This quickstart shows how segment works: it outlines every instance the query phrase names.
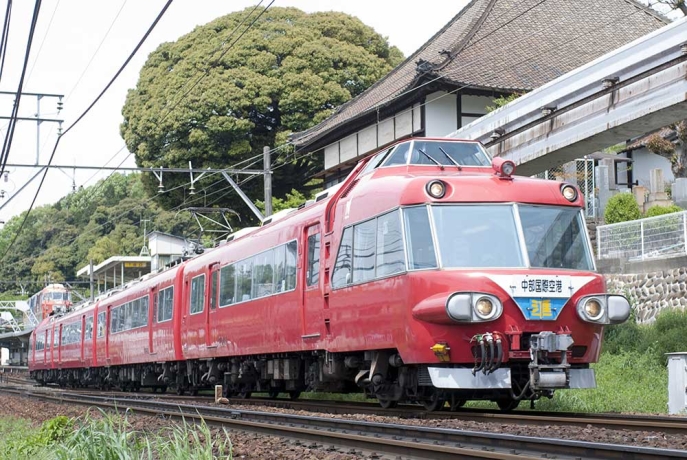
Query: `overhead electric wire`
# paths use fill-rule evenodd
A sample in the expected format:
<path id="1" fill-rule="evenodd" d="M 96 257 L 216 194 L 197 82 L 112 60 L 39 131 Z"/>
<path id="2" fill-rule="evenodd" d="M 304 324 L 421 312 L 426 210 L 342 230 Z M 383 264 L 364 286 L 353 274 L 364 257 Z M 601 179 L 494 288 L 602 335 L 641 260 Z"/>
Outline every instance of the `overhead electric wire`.
<path id="1" fill-rule="evenodd" d="M 45 32 L 37 53 L 30 70 L 27 78 L 27 82 L 30 81 L 32 74 L 40 55 L 47 38 L 57 10 L 61 0 L 57 0 Z"/>
<path id="2" fill-rule="evenodd" d="M 48 162 L 48 166 L 52 163 L 61 139 L 87 115 L 94 106 L 111 86 L 133 58 L 160 20 L 171 4 L 173 0 L 168 0 L 165 4 L 162 9 L 148 29 L 137 45 L 122 65 L 105 87 L 88 107 L 84 111 L 57 139 Z M 46 167 L 37 190 L 29 207 L 14 237 L 0 258 L 1 263 L 5 258 L 21 233 L 32 210 L 45 180 L 49 167 Z M 40 5 L 40 0 L 37 0 L 37 5 Z"/>
<path id="3" fill-rule="evenodd" d="M 211 60 L 207 66 L 217 65 L 221 60 L 257 21 L 271 6 L 275 0 L 271 0 L 270 2 L 258 15 L 242 33 L 221 53 L 219 57 L 214 60 L 214 64 Z M 177 100 L 174 103 L 166 112 L 158 122 L 158 123 L 162 123 L 167 117 L 179 104 L 208 74 L 210 67 L 202 70 L 202 74 L 184 94 Z M 261 0 L 243 21 L 236 27 L 232 33 L 240 27 L 262 2 L 264 0 Z"/>
<path id="4" fill-rule="evenodd" d="M 108 28 L 96 49 L 89 60 L 87 64 L 78 78 L 76 82 L 70 90 L 66 94 L 66 98 L 68 101 L 75 89 L 76 89 L 91 65 L 99 51 L 109 35 L 113 27 L 127 3 L 128 0 L 124 0 L 121 6 L 115 16 L 112 20 Z"/>
<path id="5" fill-rule="evenodd" d="M 7 5 L 4 21 L 3 25 L 2 34 L 0 38 L 0 81 L 2 77 L 7 50 L 9 38 L 9 29 L 11 20 L 12 0 L 8 0 Z"/>
<path id="6" fill-rule="evenodd" d="M 32 45 L 41 5 L 41 0 L 36 0 L 28 37 L 27 42 L 25 55 L 17 91 L 14 102 L 12 113 L 10 118 L 8 131 L 4 139 L 2 150 L 0 153 L 0 177 L 4 172 L 9 155 L 14 134 L 23 87 Z"/>

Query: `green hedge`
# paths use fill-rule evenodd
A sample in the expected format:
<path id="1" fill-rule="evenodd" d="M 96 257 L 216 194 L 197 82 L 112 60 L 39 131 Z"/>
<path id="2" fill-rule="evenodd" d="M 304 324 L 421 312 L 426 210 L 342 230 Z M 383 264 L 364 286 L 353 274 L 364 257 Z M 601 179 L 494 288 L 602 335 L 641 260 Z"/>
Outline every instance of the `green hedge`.
<path id="1" fill-rule="evenodd" d="M 606 224 L 609 224 L 628 221 L 638 219 L 642 216 L 638 205 L 633 195 L 629 193 L 621 193 L 616 195 L 615 195 L 608 200 L 604 214 L 604 219 Z"/>
<path id="2" fill-rule="evenodd" d="M 677 205 L 663 206 L 656 205 L 649 208 L 645 214 L 645 217 L 653 217 L 683 211 L 683 209 Z"/>

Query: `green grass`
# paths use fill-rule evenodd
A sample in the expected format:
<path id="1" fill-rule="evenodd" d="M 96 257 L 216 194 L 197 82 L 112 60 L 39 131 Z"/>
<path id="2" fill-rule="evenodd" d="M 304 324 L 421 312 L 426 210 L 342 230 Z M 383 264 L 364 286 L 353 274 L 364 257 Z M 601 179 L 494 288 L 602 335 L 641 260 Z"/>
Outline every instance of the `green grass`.
<path id="1" fill-rule="evenodd" d="M 213 434 L 206 424 L 195 425 L 186 423 L 148 433 L 133 430 L 126 417 L 101 412 L 98 417 L 85 416 L 77 419 L 69 419 L 65 417 L 57 417 L 46 422 L 38 429 L 31 428 L 30 423 L 24 420 L 10 419 L 0 419 L 0 457 L 4 460 L 23 460 L 29 458 L 33 460 L 150 460 L 158 459 L 173 460 L 208 460 L 232 458 L 232 444 L 226 431 L 218 435 Z"/>

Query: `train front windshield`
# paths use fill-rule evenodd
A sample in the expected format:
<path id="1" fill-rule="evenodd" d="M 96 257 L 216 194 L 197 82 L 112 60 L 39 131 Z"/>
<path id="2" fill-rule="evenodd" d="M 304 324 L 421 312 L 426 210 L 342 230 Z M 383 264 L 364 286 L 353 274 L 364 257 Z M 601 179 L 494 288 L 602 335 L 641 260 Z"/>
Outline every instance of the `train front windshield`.
<path id="1" fill-rule="evenodd" d="M 504 205 L 439 205 L 404 208 L 409 269 L 433 268 L 440 265 L 444 268 L 519 268 L 523 267 L 584 270 L 593 270 L 590 248 L 584 230 L 584 222 L 580 210 L 576 208 L 508 204 Z M 436 249 L 432 232 L 435 236 Z"/>

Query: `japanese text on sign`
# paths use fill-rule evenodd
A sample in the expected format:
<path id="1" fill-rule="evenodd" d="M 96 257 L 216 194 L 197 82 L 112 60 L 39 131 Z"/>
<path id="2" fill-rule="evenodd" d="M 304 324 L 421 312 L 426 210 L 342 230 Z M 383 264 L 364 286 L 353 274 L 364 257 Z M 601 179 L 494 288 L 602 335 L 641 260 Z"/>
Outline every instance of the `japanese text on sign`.
<path id="1" fill-rule="evenodd" d="M 533 279 L 526 279 L 521 281 L 521 286 L 522 292 L 529 293 L 562 293 L 563 285 L 561 280 Z"/>

